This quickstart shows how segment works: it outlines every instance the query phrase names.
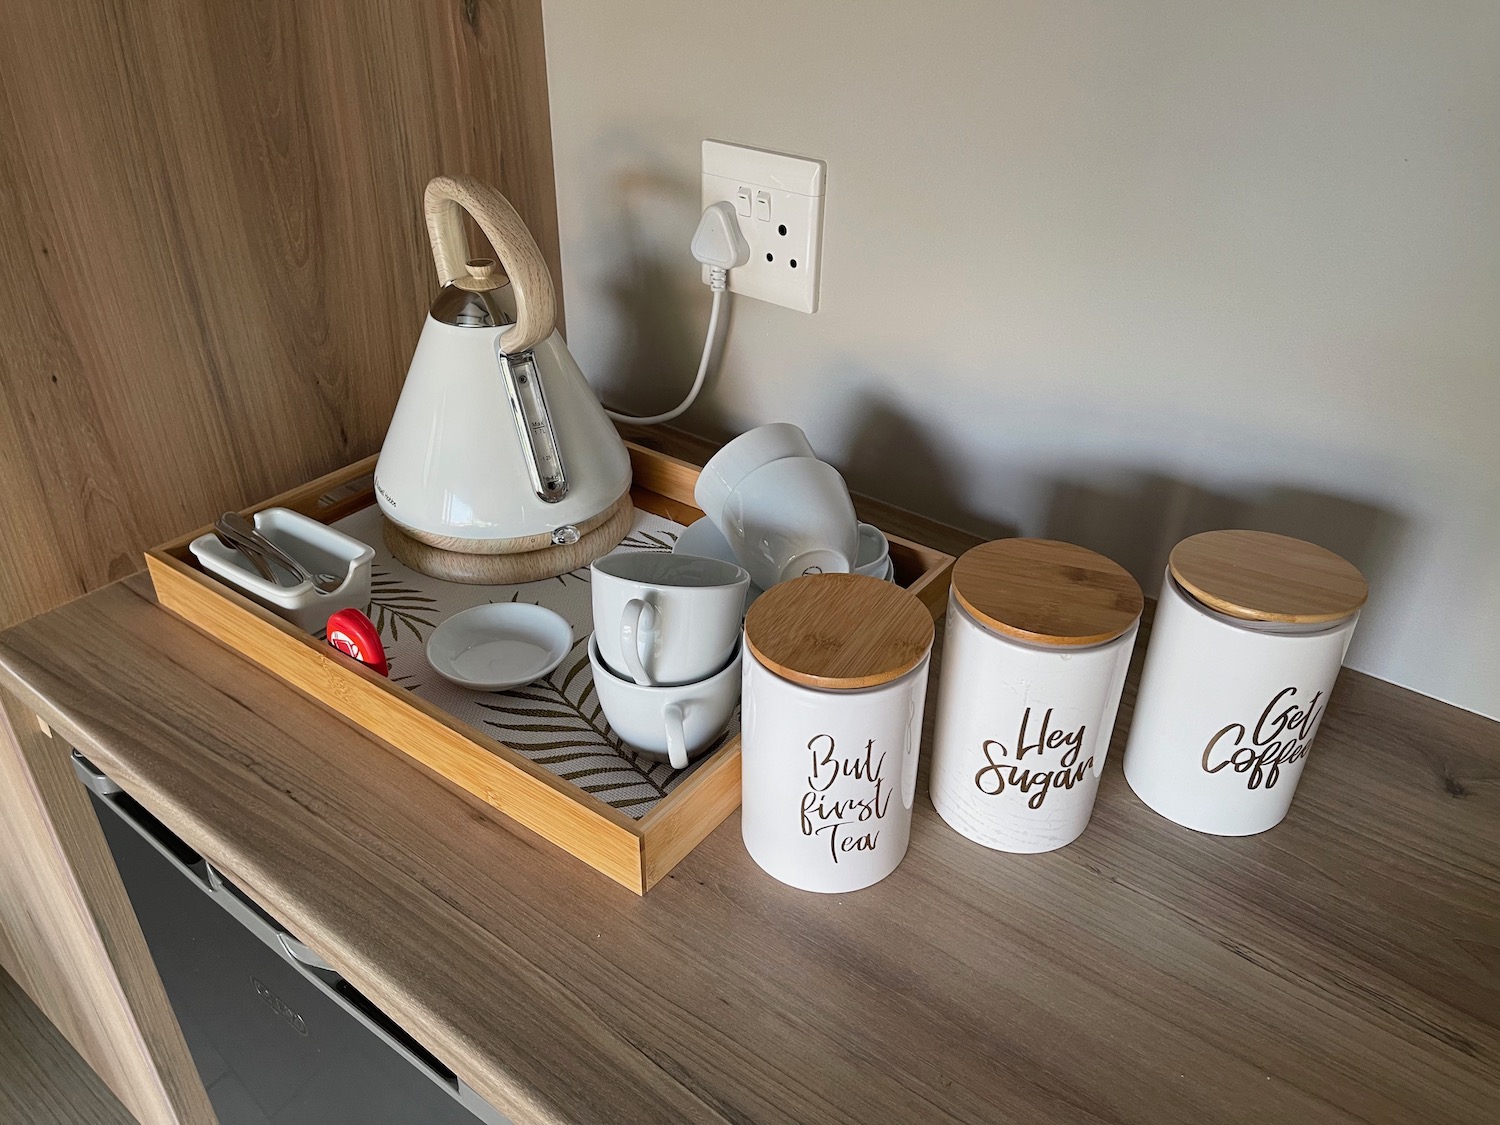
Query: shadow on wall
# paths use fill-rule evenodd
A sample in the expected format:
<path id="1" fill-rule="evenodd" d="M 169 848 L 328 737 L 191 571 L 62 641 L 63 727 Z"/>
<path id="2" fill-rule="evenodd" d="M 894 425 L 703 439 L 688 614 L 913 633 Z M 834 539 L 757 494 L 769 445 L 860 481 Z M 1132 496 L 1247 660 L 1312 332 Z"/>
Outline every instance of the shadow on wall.
<path id="1" fill-rule="evenodd" d="M 633 149 L 622 156 L 608 143 L 600 155 L 601 167 L 614 166 L 622 169 L 607 179 L 610 189 L 595 225 L 592 238 L 608 268 L 607 294 L 616 335 L 607 371 L 588 372 L 611 405 L 639 415 L 655 413 L 675 406 L 691 385 L 704 331 L 697 320 L 698 293 L 683 290 L 682 249 L 673 241 L 671 254 L 662 253 L 661 223 L 685 210 L 696 213 L 700 187 L 696 177 L 672 173 L 664 160 L 652 162 Z M 692 365 L 673 360 L 690 354 Z"/>
<path id="2" fill-rule="evenodd" d="M 965 469 L 943 453 L 946 444 L 940 435 L 924 428 L 887 401 L 869 398 L 861 400 L 847 432 L 851 435 L 840 467 L 851 489 L 991 540 L 1019 535 L 1017 526 L 969 509 L 963 504 Z"/>
<path id="3" fill-rule="evenodd" d="M 1043 535 L 1084 545 L 1118 561 L 1138 579 L 1150 597 L 1158 592 L 1171 549 L 1184 538 L 1208 530 L 1235 528 L 1274 532 L 1313 542 L 1337 553 L 1360 568 L 1375 591 L 1400 550 L 1407 526 L 1405 517 L 1362 501 L 1294 487 L 1247 488 L 1245 494 L 1231 495 L 1155 473 L 1140 473 L 1126 469 L 1119 471 L 1120 486 L 1063 481 L 1053 484 Z"/>
<path id="4" fill-rule="evenodd" d="M 1171 549 L 1182 539 L 1206 530 L 1238 528 L 1276 532 L 1317 543 L 1353 562 L 1366 575 L 1375 598 L 1404 546 L 1410 522 L 1402 515 L 1356 499 L 1289 486 L 1251 483 L 1231 493 L 1128 465 L 1094 466 L 1087 481 L 1036 477 L 1025 483 L 1042 498 L 1037 526 L 1024 529 L 1025 533 L 1077 543 L 1114 559 L 1133 574 L 1150 597 L 1157 595 Z M 905 414 L 888 399 L 858 396 L 848 426 L 849 442 L 839 464 L 853 489 L 992 540 L 1024 533 L 1015 523 L 967 507 L 965 481 L 986 470 L 951 452 L 953 443 Z"/>

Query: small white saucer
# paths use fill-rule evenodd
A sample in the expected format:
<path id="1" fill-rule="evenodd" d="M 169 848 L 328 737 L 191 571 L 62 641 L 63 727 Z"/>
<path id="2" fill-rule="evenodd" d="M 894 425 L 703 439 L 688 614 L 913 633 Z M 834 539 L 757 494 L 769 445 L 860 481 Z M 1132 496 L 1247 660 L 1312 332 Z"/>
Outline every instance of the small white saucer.
<path id="1" fill-rule="evenodd" d="M 673 548 L 673 553 L 713 558 L 740 565 L 729 543 L 711 520 L 706 516 L 683 528 Z"/>
<path id="2" fill-rule="evenodd" d="M 551 673 L 562 661 L 572 646 L 571 627 L 561 615 L 540 605 L 502 602 L 475 607 L 456 614 L 436 628 L 426 644 L 426 655 L 433 669 L 452 683 L 475 690 L 496 691 L 523 686 Z"/>

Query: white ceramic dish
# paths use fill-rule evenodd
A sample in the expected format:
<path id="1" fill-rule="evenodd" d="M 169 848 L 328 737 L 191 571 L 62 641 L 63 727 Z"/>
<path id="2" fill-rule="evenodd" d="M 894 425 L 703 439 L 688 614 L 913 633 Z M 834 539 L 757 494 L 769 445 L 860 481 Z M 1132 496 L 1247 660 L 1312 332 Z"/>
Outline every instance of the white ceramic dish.
<path id="1" fill-rule="evenodd" d="M 855 573 L 890 580 L 892 576 L 892 565 L 889 558 L 889 547 L 887 538 L 879 529 L 870 524 L 861 522 L 858 526 L 859 540 L 854 569 Z"/>
<path id="2" fill-rule="evenodd" d="M 683 530 L 673 548 L 673 555 L 689 555 L 715 559 L 739 565 L 733 551 L 711 519 L 704 516 Z M 763 591 L 752 580 L 746 592 L 745 601 L 742 613 L 748 611 L 749 607 Z"/>
<path id="3" fill-rule="evenodd" d="M 344 608 L 366 609 L 370 599 L 371 568 L 375 553 L 372 547 L 314 519 L 285 508 L 270 508 L 254 514 L 255 528 L 313 572 L 344 576 L 341 585 L 330 594 L 320 594 L 309 581 L 295 582 L 291 574 L 278 566 L 273 567 L 285 586 L 261 577 L 242 553 L 223 544 L 214 533 L 199 536 L 190 545 L 190 551 L 205 569 L 233 585 L 237 589 L 309 633 L 321 634 L 331 614 Z"/>
<path id="4" fill-rule="evenodd" d="M 523 686 L 549 674 L 560 664 L 572 646 L 572 632 L 567 620 L 554 611 L 543 606 L 517 602 L 502 602 L 479 606 L 454 615 L 444 622 L 430 635 L 426 648 L 427 658 L 434 670 L 454 684 L 475 690 L 498 691 Z"/>
<path id="5" fill-rule="evenodd" d="M 673 553 L 717 559 L 739 565 L 728 543 L 711 519 L 705 516 L 686 527 L 680 534 L 673 548 Z"/>

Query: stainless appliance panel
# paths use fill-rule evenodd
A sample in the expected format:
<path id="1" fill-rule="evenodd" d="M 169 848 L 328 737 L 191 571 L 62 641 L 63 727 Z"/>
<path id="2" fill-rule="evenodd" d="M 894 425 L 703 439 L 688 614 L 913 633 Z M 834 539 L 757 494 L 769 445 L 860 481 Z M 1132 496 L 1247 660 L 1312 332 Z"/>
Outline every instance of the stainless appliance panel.
<path id="1" fill-rule="evenodd" d="M 365 997 L 87 761 L 75 754 L 75 766 L 87 787 L 157 968 L 222 1125 L 506 1125 L 506 1120 Z"/>

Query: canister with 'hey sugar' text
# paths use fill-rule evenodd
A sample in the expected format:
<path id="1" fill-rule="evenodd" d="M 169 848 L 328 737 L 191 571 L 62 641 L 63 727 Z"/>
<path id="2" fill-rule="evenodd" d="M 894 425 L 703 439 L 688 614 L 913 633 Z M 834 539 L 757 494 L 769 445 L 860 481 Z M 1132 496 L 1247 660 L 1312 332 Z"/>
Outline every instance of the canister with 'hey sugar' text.
<path id="1" fill-rule="evenodd" d="M 830 893 L 858 890 L 884 879 L 900 864 L 908 845 L 934 625 L 929 611 L 914 595 L 890 583 L 853 573 L 805 576 L 775 586 L 756 600 L 745 620 L 742 706 L 742 837 L 753 860 L 776 879 L 800 889 Z"/>
<path id="2" fill-rule="evenodd" d="M 1323 547 L 1281 535 L 1252 531 L 1216 531 L 1193 536 L 1176 545 L 1171 555 L 1153 625 L 1124 761 L 1125 777 L 1137 795 L 1157 813 L 1187 828 L 1229 836 L 1258 834 L 1285 818 L 1369 590 L 1355 566 Z"/>
<path id="3" fill-rule="evenodd" d="M 930 784 L 933 805 L 950 826 L 971 840 L 997 850 L 1033 853 L 1064 847 L 1083 833 L 1092 811 L 1143 606 L 1142 590 L 1128 572 L 1107 558 L 1077 545 L 1042 539 L 1009 539 L 984 544 L 965 553 L 954 568 L 946 626 Z"/>

